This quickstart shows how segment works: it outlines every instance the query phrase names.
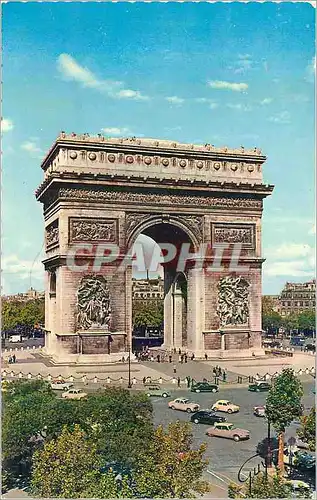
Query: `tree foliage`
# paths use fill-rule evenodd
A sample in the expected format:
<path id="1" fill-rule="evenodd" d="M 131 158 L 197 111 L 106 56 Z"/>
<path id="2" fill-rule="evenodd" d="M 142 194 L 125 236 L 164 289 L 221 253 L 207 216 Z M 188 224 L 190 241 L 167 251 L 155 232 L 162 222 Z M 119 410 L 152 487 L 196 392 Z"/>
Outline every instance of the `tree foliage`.
<path id="1" fill-rule="evenodd" d="M 133 300 L 133 316 L 132 321 L 134 327 L 147 326 L 152 326 L 157 327 L 162 325 L 164 318 L 164 305 L 163 300 L 149 300 L 145 301 L 139 300 Z"/>
<path id="2" fill-rule="evenodd" d="M 266 414 L 268 419 L 277 431 L 279 441 L 278 466 L 282 474 L 284 467 L 284 461 L 283 457 L 284 453 L 284 434 L 286 427 L 288 427 L 295 418 L 299 418 L 302 414 L 303 410 L 301 399 L 303 395 L 303 389 L 300 381 L 292 369 L 288 368 L 282 371 L 273 381 L 266 400 Z"/>
<path id="3" fill-rule="evenodd" d="M 56 439 L 65 425 L 72 432 L 75 424 L 79 425 L 95 443 L 100 454 L 107 460 L 114 460 L 129 465 L 134 464 L 139 454 L 148 444 L 152 438 L 153 431 L 152 414 L 152 406 L 147 397 L 142 393 L 132 393 L 124 389 L 111 388 L 92 395 L 84 401 L 57 399 L 46 382 L 40 381 L 18 381 L 10 383 L 10 391 L 3 393 L 4 411 L 2 423 L 2 448 L 4 469 L 13 481 L 21 476 L 28 480 L 30 472 L 32 454 L 36 449 L 41 448 L 46 440 Z"/>
<path id="4" fill-rule="evenodd" d="M 148 451 L 143 455 L 137 471 L 134 477 L 138 497 L 166 498 L 195 498 L 197 492 L 201 495 L 209 491 L 208 483 L 201 479 L 202 473 L 208 462 L 203 459 L 203 455 L 206 449 L 206 445 L 202 444 L 197 450 L 192 450 L 192 437 L 190 424 L 186 423 L 177 422 L 169 424 L 166 432 L 161 425 L 156 429 L 153 440 Z"/>
<path id="5" fill-rule="evenodd" d="M 301 417 L 301 427 L 297 430 L 298 435 L 302 440 L 308 444 L 309 450 L 314 451 L 316 447 L 316 411 L 315 406 L 311 408 L 309 415 Z"/>
<path id="6" fill-rule="evenodd" d="M 43 325 L 44 321 L 45 311 L 44 312 L 45 304 L 45 299 L 34 299 L 25 302 L 19 301 L 3 301 L 2 306 L 2 330 L 9 330 L 15 328 L 19 324 L 33 326 L 38 323 Z"/>
<path id="7" fill-rule="evenodd" d="M 253 478 L 252 482 L 251 493 L 250 493 L 248 484 L 246 482 L 244 486 L 238 486 L 234 484 L 229 484 L 228 493 L 229 498 L 261 498 L 259 499 L 268 498 L 290 498 L 294 497 L 291 484 L 279 475 L 270 476 L 266 477 L 264 473 L 261 473 Z M 310 497 L 306 492 L 302 491 L 301 497 Z"/>

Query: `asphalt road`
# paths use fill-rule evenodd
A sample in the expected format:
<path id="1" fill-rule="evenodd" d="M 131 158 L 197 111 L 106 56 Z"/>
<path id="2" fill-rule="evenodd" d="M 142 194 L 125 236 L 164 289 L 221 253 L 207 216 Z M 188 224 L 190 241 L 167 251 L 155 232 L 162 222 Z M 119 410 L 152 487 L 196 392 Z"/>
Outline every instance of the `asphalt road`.
<path id="1" fill-rule="evenodd" d="M 187 397 L 191 400 L 200 404 L 201 408 L 208 408 L 219 399 L 227 399 L 240 406 L 240 413 L 229 415 L 222 413 L 228 420 L 238 427 L 250 430 L 250 440 L 237 442 L 221 438 L 211 438 L 205 435 L 208 425 L 203 424 L 193 425 L 193 443 L 196 448 L 203 442 L 207 442 L 206 458 L 210 461 L 207 469 L 213 474 L 207 473 L 209 481 L 225 486 L 221 480 L 215 478 L 214 474 L 224 479 L 224 475 L 229 480 L 237 481 L 237 474 L 240 467 L 247 459 L 256 454 L 256 448 L 258 443 L 267 436 L 267 426 L 266 419 L 260 418 L 253 415 L 253 406 L 265 404 L 267 393 L 258 393 L 250 392 L 245 388 L 234 387 L 223 390 L 216 394 L 206 393 L 187 393 L 181 391 L 173 393 L 173 398 L 166 399 L 152 397 L 154 412 L 154 421 L 156 425 L 162 424 L 166 426 L 171 422 L 178 420 L 185 421 L 190 421 L 190 415 L 184 412 L 168 409 L 168 401 L 177 397 Z M 314 395 L 312 391 L 314 387 L 314 380 L 310 383 L 303 383 L 305 393 L 302 401 L 307 412 L 314 404 Z M 296 436 L 296 430 L 299 424 L 293 423 L 286 431 L 286 440 L 292 436 Z M 250 462 L 250 469 L 261 461 L 257 458 Z M 273 428 L 270 435 L 275 436 Z"/>

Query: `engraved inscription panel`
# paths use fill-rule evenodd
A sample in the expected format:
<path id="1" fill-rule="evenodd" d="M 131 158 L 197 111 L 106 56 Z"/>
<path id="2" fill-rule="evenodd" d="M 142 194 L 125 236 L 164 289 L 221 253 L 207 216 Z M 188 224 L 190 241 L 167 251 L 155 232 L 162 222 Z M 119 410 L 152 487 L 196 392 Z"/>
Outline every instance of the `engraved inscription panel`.
<path id="1" fill-rule="evenodd" d="M 87 241 L 99 241 L 113 243 L 117 243 L 118 239 L 118 229 L 117 227 L 118 221 L 115 219 L 87 218 L 69 218 L 69 242 L 72 243 Z"/>
<path id="2" fill-rule="evenodd" d="M 212 243 L 241 243 L 244 248 L 255 248 L 255 224 L 212 224 Z"/>

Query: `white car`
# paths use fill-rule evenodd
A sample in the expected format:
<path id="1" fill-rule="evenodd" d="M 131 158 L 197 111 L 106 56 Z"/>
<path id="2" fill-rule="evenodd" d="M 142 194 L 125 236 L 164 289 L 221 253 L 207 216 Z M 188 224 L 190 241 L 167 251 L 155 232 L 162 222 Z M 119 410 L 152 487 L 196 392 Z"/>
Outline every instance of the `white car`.
<path id="1" fill-rule="evenodd" d="M 71 389 L 66 392 L 62 393 L 62 396 L 60 397 L 67 399 L 82 399 L 86 397 L 87 397 L 87 393 L 85 393 L 80 389 Z"/>
<path id="2" fill-rule="evenodd" d="M 67 391 L 71 388 L 73 387 L 73 383 L 67 382 L 63 380 L 55 380 L 51 382 L 51 388 L 54 390 L 62 390 Z"/>

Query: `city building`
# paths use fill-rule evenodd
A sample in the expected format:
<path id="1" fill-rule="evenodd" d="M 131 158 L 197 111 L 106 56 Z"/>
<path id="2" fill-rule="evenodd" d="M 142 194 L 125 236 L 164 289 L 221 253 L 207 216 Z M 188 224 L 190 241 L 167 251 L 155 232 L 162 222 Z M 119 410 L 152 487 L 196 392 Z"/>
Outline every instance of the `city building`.
<path id="1" fill-rule="evenodd" d="M 22 302 L 26 302 L 32 300 L 40 299 L 44 299 L 45 297 L 45 292 L 43 291 L 38 291 L 34 289 L 31 287 L 27 292 L 11 295 L 6 295 L 2 296 L 2 300 L 5 301 L 15 302 L 17 301 Z"/>
<path id="2" fill-rule="evenodd" d="M 284 287 L 280 295 L 273 295 L 265 296 L 272 300 L 273 306 L 273 310 L 283 316 L 291 314 L 298 314 L 306 310 L 315 309 L 316 301 L 315 294 L 316 296 L 316 280 L 312 280 L 304 283 L 293 283 L 287 282 Z"/>
<path id="3" fill-rule="evenodd" d="M 152 299 L 156 300 L 164 298 L 164 280 L 160 278 L 155 279 L 143 280 L 132 279 L 132 300 L 147 300 Z"/>

